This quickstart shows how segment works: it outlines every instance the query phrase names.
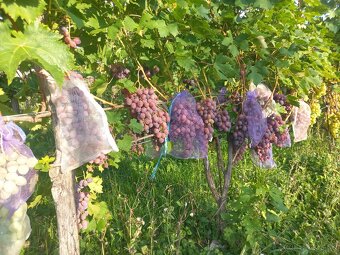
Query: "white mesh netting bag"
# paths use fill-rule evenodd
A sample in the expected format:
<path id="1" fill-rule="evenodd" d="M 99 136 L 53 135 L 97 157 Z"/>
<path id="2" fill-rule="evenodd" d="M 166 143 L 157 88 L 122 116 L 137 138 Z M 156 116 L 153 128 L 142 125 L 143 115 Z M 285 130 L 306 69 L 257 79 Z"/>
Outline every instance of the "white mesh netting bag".
<path id="1" fill-rule="evenodd" d="M 293 112 L 294 120 L 292 125 L 293 127 L 294 138 L 294 142 L 297 142 L 302 141 L 307 139 L 307 132 L 311 122 L 310 116 L 311 118 L 311 110 L 310 106 L 306 103 L 304 101 L 300 100 L 299 102 L 300 106 L 299 107 L 295 107 L 293 108 Z"/>
<path id="2" fill-rule="evenodd" d="M 114 139 L 110 133 L 106 115 L 103 109 L 94 99 L 90 93 L 82 76 L 72 71 L 70 77 L 66 78 L 61 88 L 56 86 L 50 89 L 52 103 L 54 104 L 58 119 L 58 124 L 61 136 L 60 142 L 56 145 L 58 150 L 62 151 L 61 162 L 61 171 L 64 172 L 72 170 L 96 158 L 102 153 L 106 154 L 112 151 L 119 151 Z"/>
<path id="3" fill-rule="evenodd" d="M 10 213 L 8 209 L 4 207 L 0 207 L 0 254 L 5 255 L 19 255 L 22 248 L 25 242 L 30 235 L 31 231 L 30 221 L 28 215 L 26 214 L 27 210 L 27 205 L 28 204 L 24 203 L 17 209 L 11 217 L 9 217 L 9 213 Z"/>

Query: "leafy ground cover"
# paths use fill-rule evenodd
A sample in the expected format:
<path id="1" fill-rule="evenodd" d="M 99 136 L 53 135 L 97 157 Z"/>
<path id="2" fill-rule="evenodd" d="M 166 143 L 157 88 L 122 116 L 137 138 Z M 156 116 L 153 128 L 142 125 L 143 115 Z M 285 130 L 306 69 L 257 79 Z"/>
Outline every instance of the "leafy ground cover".
<path id="1" fill-rule="evenodd" d="M 100 232 L 83 232 L 81 242 L 81 254 L 299 254 L 339 254 L 340 250 L 339 230 L 340 220 L 340 197 L 339 148 L 329 143 L 326 137 L 315 134 L 306 141 L 295 145 L 290 149 L 280 149 L 276 150 L 278 168 L 271 170 L 265 170 L 254 167 L 248 155 L 245 160 L 234 169 L 227 210 L 223 217 L 225 224 L 224 234 L 219 235 L 214 215 L 217 209 L 207 186 L 201 161 L 193 160 L 178 160 L 167 158 L 163 160 L 155 181 L 150 181 L 149 177 L 154 163 L 148 159 L 143 157 L 123 160 L 118 169 L 109 168 L 102 173 L 104 187 L 105 191 L 99 199 L 106 202 L 112 215 L 108 225 Z M 32 227 L 32 233 L 22 254 L 57 254 L 58 243 L 55 214 L 52 200 L 49 194 L 48 176 L 42 172 L 40 184 L 32 201 L 39 195 L 44 195 L 38 204 L 29 210 Z M 223 150 L 226 154 L 226 143 Z"/>

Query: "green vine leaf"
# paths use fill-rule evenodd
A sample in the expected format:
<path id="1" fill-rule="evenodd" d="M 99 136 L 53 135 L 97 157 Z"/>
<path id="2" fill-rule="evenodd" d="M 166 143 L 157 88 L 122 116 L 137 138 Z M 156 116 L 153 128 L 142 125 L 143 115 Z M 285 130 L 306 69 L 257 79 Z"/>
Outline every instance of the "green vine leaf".
<path id="1" fill-rule="evenodd" d="M 9 32 L 5 33 L 1 30 L 2 37 L 0 40 L 0 70 L 5 72 L 7 74 L 8 82 L 11 83 L 18 67 L 23 61 L 27 60 L 35 62 L 48 71 L 54 77 L 58 84 L 62 84 L 64 78 L 64 74 L 71 69 L 72 60 L 72 56 L 66 45 L 59 41 L 60 37 L 57 35 L 41 27 L 33 26 L 28 26 L 24 33 L 18 32 L 13 38 Z"/>
<path id="2" fill-rule="evenodd" d="M 27 21 L 27 23 L 31 23 L 35 21 L 43 12 L 46 4 L 45 1 L 41 0 L 32 0 L 28 1 L 24 0 L 15 0 L 17 1 L 9 0 L 5 0 L 0 4 L 0 8 L 1 8 L 15 21 L 20 17 L 23 19 Z"/>

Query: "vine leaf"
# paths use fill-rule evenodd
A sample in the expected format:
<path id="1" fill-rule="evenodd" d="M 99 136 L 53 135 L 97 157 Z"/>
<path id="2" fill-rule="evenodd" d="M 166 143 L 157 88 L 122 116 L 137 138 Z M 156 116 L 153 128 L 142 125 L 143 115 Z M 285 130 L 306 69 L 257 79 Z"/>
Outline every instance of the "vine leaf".
<path id="1" fill-rule="evenodd" d="M 31 23 L 37 19 L 43 12 L 46 4 L 45 1 L 41 0 L 32 0 L 28 1 L 24 0 L 15 0 L 17 1 L 9 0 L 5 0 L 1 3 L 0 7 L 15 21 L 20 17 L 25 20 L 29 23 Z"/>
<path id="2" fill-rule="evenodd" d="M 143 131 L 143 126 L 135 119 L 131 119 L 129 126 L 130 129 L 135 133 L 141 134 Z"/>
<path id="3" fill-rule="evenodd" d="M 124 135 L 123 139 L 117 140 L 117 144 L 119 148 L 123 151 L 129 152 L 132 145 L 133 139 L 131 136 L 126 134 L 127 135 Z"/>
<path id="4" fill-rule="evenodd" d="M 57 35 L 43 28 L 35 26 L 28 26 L 24 33 L 19 32 L 15 34 L 13 38 L 8 31 L 3 32 L 1 28 L 0 31 L 2 37 L 0 40 L 0 70 L 5 72 L 7 75 L 9 85 L 15 76 L 16 71 L 18 67 L 22 62 L 27 60 L 35 62 L 39 64 L 51 74 L 58 84 L 62 84 L 65 72 L 70 70 L 72 62 L 72 56 L 66 45 L 59 41 L 60 37 Z"/>

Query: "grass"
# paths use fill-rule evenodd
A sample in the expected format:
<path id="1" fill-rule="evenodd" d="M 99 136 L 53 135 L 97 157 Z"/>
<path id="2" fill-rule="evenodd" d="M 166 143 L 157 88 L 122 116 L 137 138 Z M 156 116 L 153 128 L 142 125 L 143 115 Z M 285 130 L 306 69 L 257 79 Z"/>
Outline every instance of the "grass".
<path id="1" fill-rule="evenodd" d="M 153 164 L 144 158 L 122 161 L 119 169 L 108 169 L 103 172 L 104 192 L 98 199 L 106 202 L 113 217 L 103 233 L 94 232 L 81 234 L 81 254 L 241 254 L 340 254 L 340 214 L 340 178 L 338 161 L 339 149 L 329 144 L 327 138 L 316 135 L 287 149 L 277 149 L 274 153 L 278 167 L 274 170 L 265 170 L 254 167 L 248 155 L 234 170 L 227 208 L 227 212 L 224 216 L 226 228 L 223 236 L 218 236 L 214 215 L 217 209 L 207 187 L 201 160 L 176 160 L 169 157 L 163 160 L 155 181 L 150 181 L 149 177 Z M 58 254 L 58 244 L 55 213 L 49 190 L 50 186 L 47 175 L 42 173 L 36 195 L 45 194 L 39 205 L 29 210 L 32 227 L 32 233 L 23 252 L 28 255 L 45 254 Z M 215 245 L 216 249 L 211 248 L 212 241 Z"/>

